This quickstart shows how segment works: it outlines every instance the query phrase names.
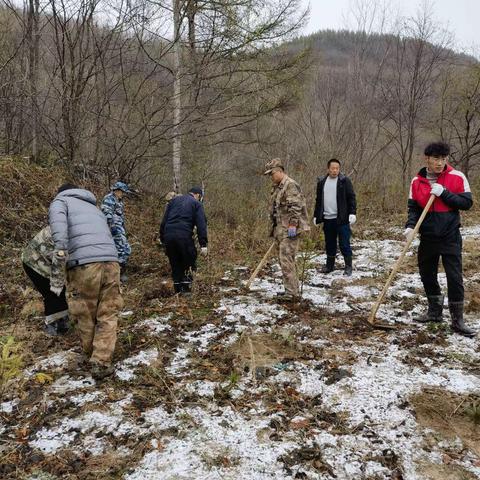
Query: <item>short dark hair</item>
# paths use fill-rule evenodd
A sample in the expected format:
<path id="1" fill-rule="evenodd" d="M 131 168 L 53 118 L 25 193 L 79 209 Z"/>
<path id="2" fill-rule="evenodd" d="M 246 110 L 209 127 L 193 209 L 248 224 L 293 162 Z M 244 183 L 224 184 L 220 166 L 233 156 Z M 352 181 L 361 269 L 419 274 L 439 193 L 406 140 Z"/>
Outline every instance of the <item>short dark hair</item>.
<path id="1" fill-rule="evenodd" d="M 341 166 L 341 162 L 337 159 L 335 158 L 330 159 L 327 163 L 327 168 L 329 168 L 332 162 L 333 163 L 338 163 L 339 166 Z"/>
<path id="2" fill-rule="evenodd" d="M 443 142 L 439 141 L 441 142 L 435 142 L 431 143 L 426 147 L 424 151 L 424 155 L 428 157 L 447 157 L 450 153 L 450 147 L 447 143 Z"/>
<path id="3" fill-rule="evenodd" d="M 189 193 L 197 194 L 202 195 L 203 195 L 203 191 L 201 187 L 195 186 L 194 186 L 190 188 Z"/>
<path id="4" fill-rule="evenodd" d="M 63 184 L 58 188 L 57 193 L 58 194 L 66 190 L 80 188 L 76 185 L 68 182 Z"/>

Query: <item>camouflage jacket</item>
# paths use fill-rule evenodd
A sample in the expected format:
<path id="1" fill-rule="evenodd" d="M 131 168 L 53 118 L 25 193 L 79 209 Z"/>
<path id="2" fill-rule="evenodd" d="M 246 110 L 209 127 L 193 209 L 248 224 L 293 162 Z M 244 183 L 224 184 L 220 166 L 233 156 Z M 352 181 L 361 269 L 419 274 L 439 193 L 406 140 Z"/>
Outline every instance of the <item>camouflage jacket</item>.
<path id="1" fill-rule="evenodd" d="M 21 258 L 23 263 L 42 276 L 50 279 L 52 285 L 63 285 L 65 281 L 65 268 L 64 261 L 59 262 L 54 259 L 54 244 L 50 228 L 51 227 L 47 226 L 40 230 L 24 249 Z"/>
<path id="2" fill-rule="evenodd" d="M 310 227 L 308 223 L 308 216 L 305 198 L 300 187 L 294 180 L 286 175 L 280 184 L 273 186 L 271 194 L 270 216 L 271 224 L 271 235 L 273 235 L 275 228 L 285 235 L 289 226 L 293 226 L 297 227 L 298 233 L 309 231 Z"/>
<path id="3" fill-rule="evenodd" d="M 104 197 L 101 205 L 101 209 L 107 219 L 107 222 L 110 228 L 116 227 L 121 230 L 121 233 L 126 234 L 125 227 L 125 223 L 124 202 L 116 197 L 116 195 L 112 192 Z"/>

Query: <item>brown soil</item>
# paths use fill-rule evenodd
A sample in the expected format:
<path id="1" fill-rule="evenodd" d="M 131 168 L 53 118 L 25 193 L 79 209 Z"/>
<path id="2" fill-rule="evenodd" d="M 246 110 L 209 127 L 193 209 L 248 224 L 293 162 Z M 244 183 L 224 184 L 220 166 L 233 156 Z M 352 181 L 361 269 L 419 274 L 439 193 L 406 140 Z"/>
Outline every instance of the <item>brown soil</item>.
<path id="1" fill-rule="evenodd" d="M 422 480 L 475 480 L 477 477 L 473 474 L 467 471 L 463 468 L 455 465 L 441 465 L 429 464 L 427 465 L 423 465 L 419 468 L 418 473 L 422 475 Z"/>
<path id="2" fill-rule="evenodd" d="M 447 439 L 460 438 L 465 446 L 480 456 L 480 425 L 475 423 L 468 411 L 471 406 L 480 400 L 480 396 L 468 395 L 459 395 L 448 392 L 442 389 L 428 389 L 410 398 L 410 402 L 415 410 L 417 421 L 420 425 L 434 430 Z"/>

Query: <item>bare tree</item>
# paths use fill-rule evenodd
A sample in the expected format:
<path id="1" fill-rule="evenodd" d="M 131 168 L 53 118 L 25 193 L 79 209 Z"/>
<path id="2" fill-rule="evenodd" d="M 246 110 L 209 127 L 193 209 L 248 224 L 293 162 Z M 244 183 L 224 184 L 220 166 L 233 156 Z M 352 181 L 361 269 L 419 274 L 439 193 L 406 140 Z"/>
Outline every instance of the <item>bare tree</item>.
<path id="1" fill-rule="evenodd" d="M 480 165 L 480 68 L 476 65 L 463 68 L 457 66 L 454 70 L 450 70 L 446 73 L 441 92 L 441 108 L 439 121 L 436 125 L 441 137 L 453 145 L 453 149 L 451 157 L 453 164 L 457 166 L 469 177 L 472 171 Z"/>
<path id="2" fill-rule="evenodd" d="M 441 68 L 447 61 L 451 52 L 447 48 L 450 42 L 450 36 L 440 30 L 434 22 L 428 9 L 424 9 L 416 18 L 406 19 L 397 35 L 389 37 L 391 54 L 387 60 L 389 69 L 384 72 L 382 86 L 382 102 L 384 109 L 384 113 L 388 121 L 383 124 L 383 129 L 393 148 L 394 153 L 393 158 L 400 163 L 402 175 L 402 183 L 404 192 L 412 175 L 412 161 L 422 119 L 428 115 L 429 101 L 434 94 L 434 87 L 441 75 Z"/>

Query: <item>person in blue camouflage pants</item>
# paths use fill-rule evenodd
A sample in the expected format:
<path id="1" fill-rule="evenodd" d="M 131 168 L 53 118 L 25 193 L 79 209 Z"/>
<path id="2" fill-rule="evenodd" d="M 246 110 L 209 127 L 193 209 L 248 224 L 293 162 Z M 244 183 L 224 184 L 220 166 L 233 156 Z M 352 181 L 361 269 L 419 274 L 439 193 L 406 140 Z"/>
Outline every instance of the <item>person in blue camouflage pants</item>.
<path id="1" fill-rule="evenodd" d="M 125 226 L 125 215 L 123 198 L 125 194 L 132 193 L 129 187 L 125 182 L 118 181 L 111 187 L 111 192 L 104 197 L 101 205 L 101 209 L 107 219 L 117 250 L 122 274 L 121 277 L 122 282 L 126 282 L 127 278 L 125 271 L 128 260 L 131 253 L 131 248 L 127 238 L 127 234 Z"/>

